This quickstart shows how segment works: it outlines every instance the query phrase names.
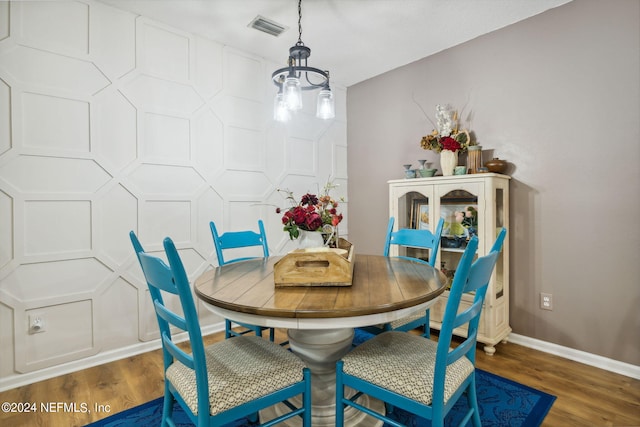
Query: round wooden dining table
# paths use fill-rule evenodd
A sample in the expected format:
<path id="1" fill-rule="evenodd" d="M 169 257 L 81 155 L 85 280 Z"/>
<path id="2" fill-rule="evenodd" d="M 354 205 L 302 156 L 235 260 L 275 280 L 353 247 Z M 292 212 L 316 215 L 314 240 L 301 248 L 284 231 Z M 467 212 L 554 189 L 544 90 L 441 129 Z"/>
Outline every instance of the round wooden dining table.
<path id="1" fill-rule="evenodd" d="M 278 328 L 286 328 L 291 350 L 305 361 L 312 374 L 312 426 L 335 426 L 335 363 L 351 349 L 355 328 L 390 322 L 428 309 L 445 289 L 446 279 L 441 272 L 427 264 L 400 258 L 355 254 L 351 286 L 324 286 L 321 282 L 313 285 L 278 287 L 274 282 L 274 264 L 283 257 L 259 258 L 225 265 L 205 272 L 194 282 L 195 293 L 213 313 L 233 321 Z M 345 424 L 357 426 L 378 425 L 378 420 L 350 407 L 345 414 Z M 384 410 L 383 403 L 365 397 L 359 401 L 379 411 Z M 275 413 L 265 413 L 264 417 L 275 417 L 280 411 L 277 406 L 269 410 Z M 292 419 L 288 425 L 296 425 L 297 419 Z"/>

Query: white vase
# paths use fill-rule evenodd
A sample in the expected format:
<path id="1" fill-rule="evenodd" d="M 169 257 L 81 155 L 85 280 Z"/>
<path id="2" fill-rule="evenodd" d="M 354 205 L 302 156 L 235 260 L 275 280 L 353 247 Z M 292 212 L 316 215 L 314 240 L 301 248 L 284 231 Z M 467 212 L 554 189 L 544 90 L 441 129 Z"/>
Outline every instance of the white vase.
<path id="1" fill-rule="evenodd" d="M 313 248 L 324 247 L 324 240 L 322 232 L 303 230 L 299 229 L 299 233 L 298 242 L 300 249 Z"/>
<path id="2" fill-rule="evenodd" d="M 440 162 L 442 171 L 444 176 L 449 176 L 454 174 L 454 170 L 458 163 L 458 152 L 449 150 L 442 150 L 440 154 Z"/>

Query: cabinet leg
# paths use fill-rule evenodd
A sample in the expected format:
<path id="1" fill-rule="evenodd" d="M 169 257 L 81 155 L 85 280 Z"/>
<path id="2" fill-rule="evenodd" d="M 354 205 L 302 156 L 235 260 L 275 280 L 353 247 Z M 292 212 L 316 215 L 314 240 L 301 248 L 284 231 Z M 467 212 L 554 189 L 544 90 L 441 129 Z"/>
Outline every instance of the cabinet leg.
<path id="1" fill-rule="evenodd" d="M 491 345 L 486 345 L 484 348 L 485 353 L 490 356 L 492 356 L 495 354 L 496 350 L 495 346 Z"/>

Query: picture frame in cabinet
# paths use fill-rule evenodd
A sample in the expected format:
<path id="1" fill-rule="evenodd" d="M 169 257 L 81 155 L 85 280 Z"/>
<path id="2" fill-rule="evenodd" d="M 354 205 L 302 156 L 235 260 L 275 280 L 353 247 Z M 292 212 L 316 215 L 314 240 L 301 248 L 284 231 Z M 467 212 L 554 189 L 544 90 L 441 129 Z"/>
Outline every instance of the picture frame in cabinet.
<path id="1" fill-rule="evenodd" d="M 430 229 L 429 224 L 429 206 L 427 198 L 418 198 L 412 200 L 412 204 L 411 217 L 410 221 L 412 229 Z"/>

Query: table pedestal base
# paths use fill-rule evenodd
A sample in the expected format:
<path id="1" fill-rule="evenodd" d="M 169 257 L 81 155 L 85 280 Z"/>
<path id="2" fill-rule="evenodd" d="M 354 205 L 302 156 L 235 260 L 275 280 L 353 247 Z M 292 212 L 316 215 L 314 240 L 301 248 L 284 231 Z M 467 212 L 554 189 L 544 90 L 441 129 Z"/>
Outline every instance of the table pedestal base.
<path id="1" fill-rule="evenodd" d="M 312 382 L 312 427 L 335 427 L 335 364 L 351 349 L 354 331 L 351 327 L 343 329 L 311 330 L 288 330 L 289 346 L 294 353 L 304 360 L 311 372 Z M 382 422 L 349 406 L 345 411 L 345 425 L 358 427 L 381 426 Z M 261 422 L 272 419 L 289 411 L 285 405 L 276 405 L 260 412 Z M 384 403 L 363 395 L 358 402 L 378 412 L 384 413 Z M 286 421 L 283 425 L 292 426 L 302 426 L 302 420 L 297 417 Z M 299 406 L 301 401 L 291 402 Z"/>

